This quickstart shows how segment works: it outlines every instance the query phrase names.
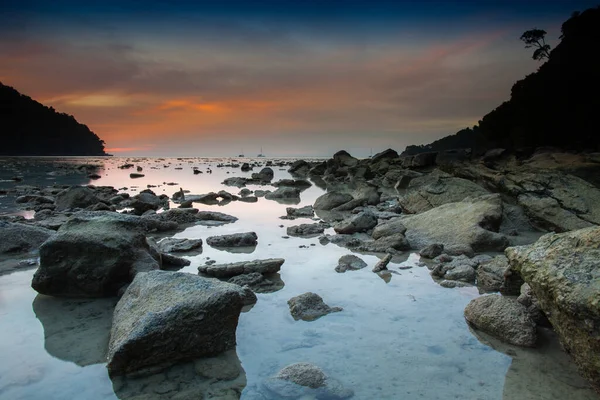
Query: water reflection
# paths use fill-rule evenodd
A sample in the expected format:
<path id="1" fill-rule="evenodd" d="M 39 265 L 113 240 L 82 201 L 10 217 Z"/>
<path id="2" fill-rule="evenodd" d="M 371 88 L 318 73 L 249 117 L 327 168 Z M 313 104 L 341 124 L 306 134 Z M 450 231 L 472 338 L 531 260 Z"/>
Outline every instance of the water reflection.
<path id="1" fill-rule="evenodd" d="M 576 400 L 597 400 L 598 397 L 585 380 L 578 373 L 574 364 L 561 347 L 557 335 L 548 328 L 538 328 L 538 345 L 536 349 L 522 348 L 506 344 L 487 334 L 470 327 L 472 334 L 483 343 L 500 352 L 512 357 L 512 362 L 506 374 L 503 393 L 503 400 L 561 400 L 565 399 Z"/>
<path id="2" fill-rule="evenodd" d="M 110 335 L 113 310 L 118 300 L 117 298 L 99 299 L 62 299 L 38 294 L 35 298 L 32 305 L 34 313 L 44 328 L 44 347 L 48 353 L 59 359 L 72 362 L 80 366 L 84 366 L 106 362 L 106 352 Z"/>
<path id="3" fill-rule="evenodd" d="M 165 370 L 151 375 L 137 376 L 121 376 L 112 378 L 114 392 L 119 399 L 162 399 L 204 399 L 235 400 L 239 399 L 246 385 L 246 375 L 235 350 L 230 350 L 216 357 L 200 359 L 172 366 Z"/>

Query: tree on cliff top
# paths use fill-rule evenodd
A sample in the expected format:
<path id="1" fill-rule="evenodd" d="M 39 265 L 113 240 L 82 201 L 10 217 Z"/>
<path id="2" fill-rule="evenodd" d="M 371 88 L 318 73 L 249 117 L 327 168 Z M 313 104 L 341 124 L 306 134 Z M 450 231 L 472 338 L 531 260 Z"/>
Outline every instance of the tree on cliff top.
<path id="1" fill-rule="evenodd" d="M 544 59 L 544 58 L 549 59 L 551 46 L 545 43 L 545 35 L 548 33 L 544 30 L 535 28 L 524 32 L 520 38 L 525 44 L 525 48 L 530 48 L 535 47 L 536 49 L 533 54 L 532 59 L 540 61 Z"/>

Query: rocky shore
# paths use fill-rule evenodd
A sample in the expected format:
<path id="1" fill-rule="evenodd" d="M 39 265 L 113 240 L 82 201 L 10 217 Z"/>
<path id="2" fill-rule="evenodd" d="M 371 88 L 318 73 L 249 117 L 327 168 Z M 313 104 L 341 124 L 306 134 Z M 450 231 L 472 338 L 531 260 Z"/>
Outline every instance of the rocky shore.
<path id="1" fill-rule="evenodd" d="M 539 329 L 553 329 L 587 381 L 600 393 L 600 222 L 600 189 L 597 182 L 587 177 L 600 172 L 600 154 L 568 154 L 542 149 L 525 159 L 496 148 L 478 159 L 465 152 L 426 153 L 405 157 L 390 149 L 366 159 L 358 159 L 342 150 L 326 161 L 276 161 L 221 164 L 217 167 L 252 175 L 227 178 L 222 185 L 238 189 L 235 194 L 225 190 L 193 195 L 175 183 L 162 183 L 173 192 L 160 195 L 156 186 L 134 193 L 109 186 L 37 186 L 16 183 L 6 194 L 14 197 L 17 207 L 34 212 L 33 217 L 0 216 L 1 254 L 0 274 L 37 266 L 31 286 L 40 294 L 63 298 L 119 298 L 114 311 L 106 361 L 112 377 L 149 375 L 177 365 L 227 354 L 236 346 L 236 330 L 241 311 L 257 302 L 256 292 L 267 295 L 284 287 L 278 275 L 289 254 L 277 258 L 218 263 L 209 261 L 198 267 L 198 275 L 176 271 L 190 263 L 185 255 L 201 253 L 204 246 L 239 254 L 250 253 L 262 240 L 255 232 L 234 229 L 239 217 L 205 208 L 239 202 L 256 203 L 258 198 L 288 205 L 299 205 L 303 191 L 315 184 L 327 191 L 309 206 L 287 208 L 282 219 L 301 220 L 286 228 L 287 237 L 316 238 L 324 246 L 340 246 L 352 252 L 330 267 L 339 273 L 354 274 L 368 265 L 359 256 L 374 255 L 381 259 L 371 270 L 387 281 L 391 273 L 387 265 L 396 258 L 416 251 L 435 282 L 445 288 L 476 287 L 482 295 L 466 306 L 464 317 L 471 327 L 515 346 L 536 347 Z M 311 396 L 341 399 L 354 396 L 352 390 L 314 365 L 298 360 L 264 382 L 264 391 L 274 398 Z M 291 318 L 307 322 L 334 317 L 328 313 L 344 314 L 348 307 L 330 307 L 322 301 L 327 293 L 298 293 L 288 301 Z M 231 226 L 227 234 L 185 238 L 180 235 L 192 226 Z M 238 375 L 229 397 L 215 397 L 204 392 L 205 398 L 240 398 Z M 294 178 L 274 181 L 274 168 L 286 169 Z M 210 173 L 192 166 L 189 174 Z M 127 171 L 136 165 L 132 163 L 120 166 Z M 39 256 L 39 261 L 23 262 Z"/>

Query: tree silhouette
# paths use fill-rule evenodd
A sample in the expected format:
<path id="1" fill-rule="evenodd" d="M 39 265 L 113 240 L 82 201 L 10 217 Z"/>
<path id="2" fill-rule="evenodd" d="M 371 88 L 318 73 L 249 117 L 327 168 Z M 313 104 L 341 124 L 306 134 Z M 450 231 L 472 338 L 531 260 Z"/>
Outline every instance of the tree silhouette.
<path id="1" fill-rule="evenodd" d="M 536 49 L 533 54 L 532 59 L 540 61 L 544 59 L 548 59 L 550 55 L 550 45 L 546 44 L 544 39 L 547 32 L 540 29 L 535 28 L 524 32 L 520 38 L 525 44 L 525 48 L 530 48 L 535 47 Z"/>

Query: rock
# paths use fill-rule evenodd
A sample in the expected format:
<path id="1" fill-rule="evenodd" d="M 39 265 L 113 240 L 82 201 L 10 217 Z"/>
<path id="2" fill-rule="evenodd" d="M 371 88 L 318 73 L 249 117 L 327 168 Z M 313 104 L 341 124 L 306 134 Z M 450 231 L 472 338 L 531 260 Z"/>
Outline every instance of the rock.
<path id="1" fill-rule="evenodd" d="M 324 232 L 325 224 L 319 223 L 315 223 L 313 224 L 302 224 L 288 227 L 286 231 L 288 236 L 296 236 L 301 237 L 318 235 Z"/>
<path id="2" fill-rule="evenodd" d="M 294 208 L 290 207 L 286 208 L 286 212 L 288 216 L 299 218 L 304 217 L 310 218 L 314 217 L 314 210 L 312 206 L 311 205 L 307 205 L 307 206 L 300 208 Z"/>
<path id="3" fill-rule="evenodd" d="M 241 166 L 241 171 L 242 171 L 246 172 L 251 170 L 252 169 L 249 164 L 245 162 Z"/>
<path id="4" fill-rule="evenodd" d="M 471 246 L 463 244 L 453 244 L 455 245 L 450 245 L 444 246 L 444 252 L 449 255 L 452 256 L 457 256 L 464 255 L 470 258 L 474 257 L 475 253 Z"/>
<path id="5" fill-rule="evenodd" d="M 11 254 L 27 252 L 37 250 L 39 246 L 55 233 L 53 230 L 23 224 L 0 221 L 0 236 L 3 240 L 0 240 L 0 254 Z"/>
<path id="6" fill-rule="evenodd" d="M 180 257 L 175 256 L 167 253 L 161 253 L 162 269 L 169 269 L 173 268 L 178 269 L 190 265 L 191 261 L 187 259 Z"/>
<path id="7" fill-rule="evenodd" d="M 322 298 L 318 295 L 312 292 L 308 292 L 292 298 L 288 300 L 288 303 L 292 317 L 296 320 L 312 321 L 330 313 L 343 311 L 343 309 L 339 307 L 331 307 L 325 304 Z"/>
<path id="8" fill-rule="evenodd" d="M 343 221 L 333 226 L 336 233 L 343 234 L 351 234 L 359 232 L 365 232 L 373 228 L 377 225 L 378 221 L 377 217 L 373 213 L 366 211 L 368 212 L 362 212 Z"/>
<path id="9" fill-rule="evenodd" d="M 267 167 L 265 167 L 258 173 L 254 173 L 252 174 L 252 178 L 253 180 L 257 180 L 261 182 L 271 182 L 274 176 L 274 172 L 271 168 Z"/>
<path id="10" fill-rule="evenodd" d="M 237 275 L 227 280 L 227 282 L 235 284 L 243 287 L 246 286 L 256 293 L 271 293 L 279 290 L 284 287 L 284 283 L 279 279 L 276 280 L 268 279 L 262 274 L 258 272 L 254 272 L 252 273 Z"/>
<path id="11" fill-rule="evenodd" d="M 445 279 L 441 281 L 440 280 L 439 285 L 446 288 L 454 288 L 467 287 L 471 287 L 472 285 L 466 282 L 455 280 L 445 280 Z"/>
<path id="12" fill-rule="evenodd" d="M 448 269 L 445 273 L 443 277 L 447 280 L 461 281 L 464 282 L 471 283 L 475 282 L 476 273 L 474 268 L 469 265 L 465 264 L 459 264 L 452 268 L 453 269 Z"/>
<path id="13" fill-rule="evenodd" d="M 216 355 L 234 347 L 236 343 L 235 333 L 240 312 L 243 306 L 242 295 L 239 286 L 185 273 L 158 271 L 138 274 L 119 301 L 114 312 L 107 359 L 109 375 L 121 375 L 139 371 L 149 367 L 162 366 L 183 360 Z"/>
<path id="14" fill-rule="evenodd" d="M 186 195 L 185 200 L 199 203 L 211 205 L 218 204 L 219 200 L 219 194 L 214 192 L 210 192 L 208 193 L 197 195 Z"/>
<path id="15" fill-rule="evenodd" d="M 404 235 L 407 229 L 400 218 L 393 218 L 376 226 L 373 231 L 372 236 L 375 239 L 379 239 L 379 238 L 396 234 L 400 234 Z"/>
<path id="16" fill-rule="evenodd" d="M 141 178 L 145 176 L 144 174 L 138 173 L 130 173 L 130 178 L 134 179 L 139 178 Z"/>
<path id="17" fill-rule="evenodd" d="M 284 186 L 295 187 L 303 190 L 313 185 L 308 181 L 304 179 L 282 179 L 278 181 L 271 184 L 274 185 L 272 186 L 279 187 Z"/>
<path id="18" fill-rule="evenodd" d="M 418 252 L 422 258 L 433 259 L 441 254 L 444 250 L 444 244 L 433 243 L 420 250 L 422 251 Z"/>
<path id="19" fill-rule="evenodd" d="M 371 157 L 371 163 L 376 163 L 383 160 L 395 159 L 399 157 L 398 153 L 394 150 L 388 148 L 388 149 L 385 150 L 379 153 L 378 153 Z"/>
<path id="20" fill-rule="evenodd" d="M 171 209 L 157 214 L 145 215 L 141 218 L 146 221 L 153 221 L 157 222 L 170 223 L 175 229 L 180 224 L 192 224 L 198 221 L 198 210 L 194 208 L 179 208 L 177 209 Z"/>
<path id="21" fill-rule="evenodd" d="M 211 276 L 219 278 L 228 278 L 239 275 L 244 274 L 258 273 L 265 274 L 270 274 L 278 272 L 285 260 L 281 258 L 273 258 L 269 259 L 247 261 L 225 264 L 221 264 L 205 265 L 198 267 L 199 272 Z"/>
<path id="22" fill-rule="evenodd" d="M 539 305 L 539 303 L 529 284 L 525 283 L 521 286 L 519 298 L 518 296 L 517 301 L 525 307 L 532 320 L 538 325 L 545 325 L 551 328 L 551 325 L 547 318 L 544 314 Z"/>
<path id="23" fill-rule="evenodd" d="M 477 269 L 477 285 L 481 292 L 496 292 L 501 291 L 504 281 L 505 274 L 509 267 L 508 260 L 504 255 L 494 257 L 491 261 L 481 264 Z"/>
<path id="24" fill-rule="evenodd" d="M 339 273 L 343 273 L 349 270 L 353 271 L 354 270 L 358 270 L 366 267 L 367 263 L 360 258 L 354 255 L 349 254 L 343 256 L 338 260 L 338 264 L 334 270 Z"/>
<path id="25" fill-rule="evenodd" d="M 160 251 L 165 253 L 178 252 L 187 252 L 198 249 L 201 249 L 202 245 L 202 239 L 171 238 L 166 238 L 159 242 L 158 244 Z"/>
<path id="26" fill-rule="evenodd" d="M 293 162 L 288 170 L 289 174 L 296 175 L 305 176 L 307 175 L 309 170 L 310 170 L 310 164 L 303 160 L 298 160 L 294 162 Z"/>
<path id="27" fill-rule="evenodd" d="M 314 204 L 314 209 L 323 210 L 330 210 L 341 205 L 353 200 L 352 195 L 335 191 L 325 193 L 325 194 L 317 198 Z"/>
<path id="28" fill-rule="evenodd" d="M 553 230 L 557 232 L 563 232 L 571 230 L 575 230 L 592 226 L 592 223 L 580 218 L 574 213 L 561 207 L 561 205 L 555 198 L 526 193 L 518 196 L 518 202 L 538 227 Z"/>
<path id="29" fill-rule="evenodd" d="M 238 177 L 229 177 L 231 178 L 226 178 L 222 183 L 225 185 L 229 186 L 233 186 L 241 188 L 245 187 L 248 182 L 248 178 Z"/>
<path id="30" fill-rule="evenodd" d="M 338 380 L 328 376 L 318 367 L 312 364 L 302 362 L 286 366 L 274 376 L 267 379 L 263 384 L 266 388 L 280 399 L 310 399 L 308 398 L 335 400 L 341 400 L 349 398 L 354 395 L 353 391 L 345 388 Z"/>
<path id="31" fill-rule="evenodd" d="M 265 194 L 265 198 L 269 200 L 286 199 L 293 199 L 299 202 L 301 190 L 297 188 L 293 187 L 281 186 L 274 191 Z"/>
<path id="32" fill-rule="evenodd" d="M 398 233 L 388 236 L 382 237 L 376 240 L 357 241 L 359 243 L 348 243 L 352 246 L 347 247 L 353 247 L 357 250 L 367 252 L 382 253 L 386 252 L 391 253 L 397 253 L 400 251 L 409 250 L 411 247 L 404 235 Z M 347 235 L 336 235 L 339 236 L 349 236 Z"/>
<path id="33" fill-rule="evenodd" d="M 498 194 L 483 196 L 454 203 L 445 204 L 420 214 L 403 217 L 399 220 L 407 228 L 406 236 L 413 249 L 419 249 L 433 243 L 442 243 L 445 247 L 449 245 L 463 245 L 470 246 L 473 250 L 481 252 L 486 251 L 501 251 L 508 246 L 508 239 L 503 235 L 495 232 L 500 224 L 502 216 L 502 202 Z"/>
<path id="34" fill-rule="evenodd" d="M 544 235 L 533 245 L 508 248 L 505 253 L 509 261 L 511 272 L 518 274 L 529 284 L 542 310 L 546 315 L 557 333 L 564 348 L 571 354 L 580 370 L 596 390 L 600 392 L 600 340 L 600 270 L 600 227 L 593 227 L 565 233 Z"/>
<path id="35" fill-rule="evenodd" d="M 223 213 L 212 211 L 199 211 L 196 215 L 196 219 L 199 221 L 216 221 L 220 222 L 231 223 L 237 221 L 238 219 L 237 217 L 233 216 Z"/>
<path id="36" fill-rule="evenodd" d="M 135 221 L 108 213 L 89 218 L 86 214 L 76 215 L 68 221 L 40 247 L 40 265 L 33 278 L 32 287 L 41 294 L 62 297 L 104 297 L 115 296 L 120 288 L 129 283 L 138 272 L 160 269 L 161 263 L 159 253 L 150 246 L 140 225 Z"/>
<path id="37" fill-rule="evenodd" d="M 73 186 L 57 194 L 55 202 L 57 212 L 58 211 L 72 210 L 78 208 L 85 208 L 93 205 L 99 202 L 99 199 L 91 189 L 81 186 Z"/>
<path id="38" fill-rule="evenodd" d="M 237 199 L 242 202 L 249 203 L 256 203 L 258 200 L 258 198 L 254 196 L 247 196 Z"/>
<path id="39" fill-rule="evenodd" d="M 211 236 L 206 239 L 206 243 L 214 247 L 237 247 L 256 246 L 258 237 L 255 232 L 246 232 L 240 233 L 226 235 L 216 236 Z"/>
<path id="40" fill-rule="evenodd" d="M 444 204 L 458 202 L 463 200 L 468 197 L 474 197 L 488 194 L 489 192 L 480 186 L 468 180 L 454 177 L 439 170 L 436 170 L 430 174 L 418 178 L 412 179 L 408 187 L 408 193 L 400 198 L 400 204 L 405 212 L 411 214 L 420 213 L 426 211 Z"/>
<path id="41" fill-rule="evenodd" d="M 465 309 L 465 319 L 476 328 L 481 330 L 501 340 L 513 345 L 529 347 L 535 346 L 537 338 L 536 329 L 536 325 L 531 319 L 525 307 L 513 299 L 498 295 L 488 295 L 479 297 L 471 301 Z"/>
<path id="42" fill-rule="evenodd" d="M 156 210 L 161 207 L 163 203 L 161 199 L 155 195 L 150 193 L 141 193 L 136 196 L 134 196 L 130 205 L 133 208 L 136 215 L 141 215 L 145 212 L 149 210 Z"/>
<path id="43" fill-rule="evenodd" d="M 333 155 L 333 160 L 336 165 L 344 167 L 352 167 L 357 165 L 359 160 L 353 157 L 350 154 L 344 150 L 340 150 Z"/>
<path id="44" fill-rule="evenodd" d="M 389 253 L 384 256 L 384 258 L 377 262 L 377 263 L 373 268 L 372 272 L 379 272 L 387 269 L 387 265 L 388 265 L 392 258 L 392 254 Z"/>

